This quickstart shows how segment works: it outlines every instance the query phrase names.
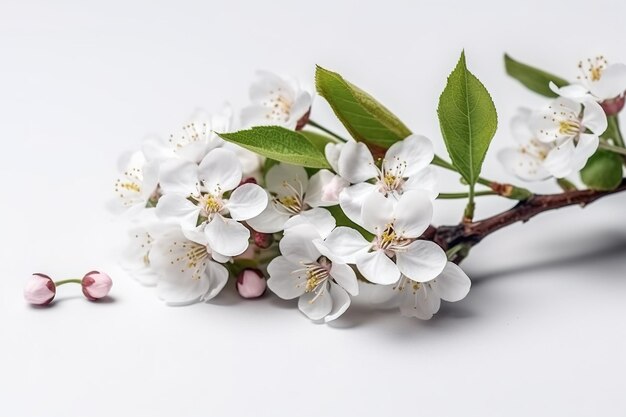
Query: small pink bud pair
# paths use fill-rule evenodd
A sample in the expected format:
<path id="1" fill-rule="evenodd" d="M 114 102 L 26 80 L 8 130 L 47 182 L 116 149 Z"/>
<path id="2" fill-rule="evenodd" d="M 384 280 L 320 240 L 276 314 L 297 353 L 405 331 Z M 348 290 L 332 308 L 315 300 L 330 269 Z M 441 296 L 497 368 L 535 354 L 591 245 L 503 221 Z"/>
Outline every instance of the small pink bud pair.
<path id="1" fill-rule="evenodd" d="M 237 290 L 240 296 L 247 299 L 257 298 L 263 295 L 266 289 L 266 281 L 261 271 L 257 269 L 247 268 L 240 272 L 237 278 Z"/>
<path id="2" fill-rule="evenodd" d="M 24 290 L 24 297 L 28 303 L 35 305 L 46 305 L 52 302 L 56 294 L 56 286 L 72 282 L 81 283 L 82 291 L 86 298 L 92 301 L 105 297 L 109 292 L 112 286 L 112 280 L 108 275 L 97 271 L 91 271 L 84 276 L 81 280 L 63 280 L 56 283 L 48 276 L 44 274 L 38 273 L 33 274 L 26 284 Z"/>

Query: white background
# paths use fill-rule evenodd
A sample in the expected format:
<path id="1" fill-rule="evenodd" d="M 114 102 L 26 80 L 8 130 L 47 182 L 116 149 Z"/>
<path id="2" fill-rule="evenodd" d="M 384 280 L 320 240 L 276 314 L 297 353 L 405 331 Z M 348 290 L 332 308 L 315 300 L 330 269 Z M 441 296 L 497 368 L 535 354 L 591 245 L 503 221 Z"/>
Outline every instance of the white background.
<path id="1" fill-rule="evenodd" d="M 463 302 L 444 305 L 437 318 L 429 322 L 409 320 L 396 313 L 353 309 L 331 326 L 311 324 L 291 304 L 270 296 L 258 301 L 241 301 L 229 287 L 214 303 L 181 308 L 165 307 L 150 288 L 143 288 L 116 265 L 126 230 L 105 211 L 104 202 L 112 196 L 117 154 L 137 146 L 147 133 L 169 134 L 198 106 L 214 112 L 227 100 L 238 108 L 246 104 L 247 88 L 257 68 L 293 75 L 310 85 L 316 63 L 337 71 L 381 100 L 415 131 L 429 136 L 444 153 L 434 108 L 447 76 L 465 47 L 469 67 L 489 88 L 499 111 L 500 127 L 485 165 L 484 176 L 511 181 L 495 160 L 496 151 L 511 142 L 507 124 L 518 105 L 537 106 L 545 102 L 503 73 L 502 52 L 573 79 L 578 60 L 601 53 L 613 60 L 626 62 L 624 4 L 618 1 L 421 2 L 258 1 L 137 2 L 3 1 L 0 5 L 0 175 L 2 187 L 0 226 L 0 414 L 7 416 L 338 416 L 403 415 L 526 416 L 530 415 L 621 416 L 626 412 L 626 215 L 626 195 L 611 196 L 584 209 L 568 208 L 498 232 L 475 248 L 464 267 L 473 280 L 473 290 Z M 22 301 L 22 285 L 31 272 L 45 272 L 56 278 L 81 275 L 94 268 L 109 272 L 115 278 L 111 301 L 97 305 L 84 301 L 77 287 L 60 287 L 56 304 L 46 309 L 31 308 Z M 437 206 L 436 223 L 454 223 L 460 218 L 462 203 L 443 202 Z M 314 118 L 340 130 L 323 99 L 315 101 Z M 478 216 L 484 216 L 511 205 L 490 197 L 479 201 Z M 441 191 L 460 191 L 457 179 L 444 175 Z M 553 184 L 542 184 L 535 190 L 557 191 Z"/>

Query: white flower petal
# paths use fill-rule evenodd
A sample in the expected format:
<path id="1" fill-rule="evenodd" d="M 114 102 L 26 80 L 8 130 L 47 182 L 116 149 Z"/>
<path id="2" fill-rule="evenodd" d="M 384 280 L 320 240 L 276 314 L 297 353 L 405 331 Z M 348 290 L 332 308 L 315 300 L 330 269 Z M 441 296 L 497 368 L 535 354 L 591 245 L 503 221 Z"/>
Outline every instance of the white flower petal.
<path id="1" fill-rule="evenodd" d="M 257 216 L 247 220 L 248 225 L 256 231 L 263 233 L 274 233 L 283 230 L 286 222 L 290 219 L 290 215 L 279 208 L 273 201 L 269 201 L 265 209 Z"/>
<path id="2" fill-rule="evenodd" d="M 351 303 L 351 300 L 348 294 L 344 289 L 332 282 L 330 284 L 330 293 L 332 300 L 332 308 L 330 312 L 324 317 L 324 321 L 327 323 L 336 319 L 342 315 L 349 307 Z"/>
<path id="3" fill-rule="evenodd" d="M 361 253 L 356 256 L 356 265 L 360 273 L 369 281 L 377 284 L 386 285 L 392 284 L 398 281 L 400 277 L 400 271 L 394 262 L 381 250 L 377 250 L 369 253 Z"/>
<path id="4" fill-rule="evenodd" d="M 185 195 L 179 194 L 166 194 L 161 196 L 157 204 L 155 212 L 158 217 L 165 220 L 171 219 L 177 221 L 183 227 L 187 229 L 192 229 L 196 227 L 201 208 L 189 201 Z"/>
<path id="5" fill-rule="evenodd" d="M 160 186 L 164 194 L 175 193 L 187 195 L 194 195 L 198 193 L 198 166 L 194 163 L 185 160 L 173 159 L 162 163 L 160 168 L 159 179 Z"/>
<path id="6" fill-rule="evenodd" d="M 209 152 L 199 165 L 198 172 L 198 176 L 208 191 L 215 195 L 221 195 L 223 192 L 232 190 L 240 184 L 242 177 L 242 169 L 236 155 L 233 151 L 221 148 L 216 148 Z"/>
<path id="7" fill-rule="evenodd" d="M 584 112 L 582 120 L 582 125 L 596 135 L 601 135 L 606 131 L 608 124 L 606 115 L 604 111 L 600 105 L 594 101 L 588 101 L 584 103 Z"/>
<path id="8" fill-rule="evenodd" d="M 327 160 L 332 168 L 333 168 L 334 172 L 338 172 L 338 163 L 341 152 L 343 148 L 343 143 L 328 143 L 325 147 L 325 155 Z"/>
<path id="9" fill-rule="evenodd" d="M 469 291 L 471 286 L 471 282 L 469 278 L 459 266 L 451 262 L 448 262 L 442 273 L 436 278 L 429 283 L 434 292 L 442 299 L 449 302 L 455 302 L 465 298 Z"/>
<path id="10" fill-rule="evenodd" d="M 407 179 L 403 186 L 403 192 L 407 192 L 413 190 L 421 190 L 427 192 L 431 200 L 434 201 L 439 194 L 438 190 L 437 171 L 433 166 L 428 166 Z"/>
<path id="11" fill-rule="evenodd" d="M 571 167 L 574 172 L 582 170 L 586 164 L 589 158 L 595 153 L 598 148 L 599 144 L 599 140 L 598 136 L 591 134 L 581 134 L 578 143 L 575 148 L 572 154 Z"/>
<path id="12" fill-rule="evenodd" d="M 387 151 L 383 163 L 386 172 L 395 173 L 402 173 L 404 177 L 409 177 L 415 174 L 429 165 L 434 156 L 434 148 L 432 142 L 427 137 L 420 135 L 411 135 L 406 138 L 393 144 Z"/>
<path id="13" fill-rule="evenodd" d="M 298 225 L 304 224 L 308 224 L 314 227 L 319 234 L 319 237 L 323 239 L 327 237 L 335 227 L 336 223 L 335 219 L 328 210 L 321 208 L 315 208 L 310 210 L 304 211 L 297 215 L 290 218 L 285 224 L 285 234 L 289 233 L 291 229 Z"/>
<path id="14" fill-rule="evenodd" d="M 240 223 L 234 220 L 226 218 L 220 215 L 216 215 L 205 227 L 205 232 L 209 246 L 214 250 L 225 256 L 237 256 L 244 252 L 247 248 L 250 235 L 250 231 Z"/>
<path id="15" fill-rule="evenodd" d="M 587 88 L 579 84 L 572 84 L 558 88 L 554 82 L 550 81 L 549 88 L 556 94 L 563 97 L 579 102 L 581 102 L 589 98 L 589 92 Z"/>
<path id="16" fill-rule="evenodd" d="M 235 220 L 246 220 L 254 217 L 258 215 L 266 209 L 268 204 L 268 197 L 266 192 L 259 186 L 257 184 L 247 183 L 238 187 L 232 192 L 228 201 L 225 206 L 229 211 L 231 217 Z"/>
<path id="17" fill-rule="evenodd" d="M 276 194 L 280 197 L 288 196 L 292 196 L 295 194 L 302 195 L 307 188 L 309 183 L 308 176 L 305 169 L 303 167 L 284 163 L 280 163 L 274 166 L 266 173 L 266 184 L 269 191 Z"/>
<path id="18" fill-rule="evenodd" d="M 416 238 L 420 236 L 425 231 L 432 221 L 433 209 L 432 203 L 429 194 L 423 191 L 416 190 L 404 193 L 400 198 L 395 207 L 394 212 L 395 221 L 394 222 L 394 229 L 396 233 L 403 237 Z M 386 208 L 382 205 L 380 211 Z"/>
<path id="19" fill-rule="evenodd" d="M 446 255 L 442 248 L 433 242 L 422 240 L 416 240 L 406 247 L 404 251 L 396 252 L 396 262 L 399 269 L 404 275 L 413 280 L 419 282 L 427 282 L 438 276 L 442 272 L 446 265 L 447 261 Z"/>
<path id="20" fill-rule="evenodd" d="M 394 219 L 394 203 L 391 198 L 387 198 L 380 193 L 375 192 L 370 194 L 364 199 L 360 218 L 361 216 L 362 225 L 365 229 L 374 234 L 382 233 L 386 226 L 393 223 Z"/>
<path id="21" fill-rule="evenodd" d="M 538 181 L 548 179 L 551 175 L 543 166 L 543 161 L 534 157 L 528 153 L 522 152 L 519 149 L 509 148 L 501 149 L 497 155 L 499 160 L 508 172 L 526 181 Z"/>
<path id="22" fill-rule="evenodd" d="M 544 168 L 552 175 L 557 178 L 563 178 L 573 173 L 572 162 L 573 155 L 575 148 L 573 140 L 567 140 L 562 143 L 551 150 L 543 163 Z"/>
<path id="23" fill-rule="evenodd" d="M 269 276 L 267 282 L 267 286 L 278 296 L 283 299 L 292 299 L 298 297 L 304 293 L 306 286 L 306 272 L 302 269 L 301 265 L 295 264 L 291 262 L 282 256 L 278 256 L 269 263 L 267 269 Z"/>
<path id="24" fill-rule="evenodd" d="M 511 121 L 511 132 L 513 137 L 518 144 L 522 145 L 526 145 L 534 136 L 534 135 L 530 127 L 531 110 L 527 108 L 519 108 L 514 116 Z"/>
<path id="25" fill-rule="evenodd" d="M 355 272 L 352 268 L 345 264 L 333 262 L 331 268 L 330 274 L 338 284 L 352 295 L 354 296 L 358 295 L 358 283 Z"/>
<path id="26" fill-rule="evenodd" d="M 339 203 L 342 210 L 350 220 L 357 224 L 362 225 L 361 213 L 364 201 L 371 193 L 378 193 L 375 185 L 368 183 L 359 183 L 343 189 L 339 196 Z"/>
<path id="27" fill-rule="evenodd" d="M 375 165 L 373 157 L 366 145 L 361 142 L 355 142 L 349 141 L 344 144 L 338 162 L 338 168 L 337 173 L 352 183 L 359 183 L 375 177 L 379 174 Z"/>
<path id="28" fill-rule="evenodd" d="M 626 65 L 621 63 L 616 63 L 607 66 L 602 72 L 600 79 L 597 81 L 592 81 L 589 83 L 590 91 L 601 100 L 611 99 L 623 94 L 626 89 Z M 601 133 L 593 131 L 594 133 L 599 134 Z"/>
<path id="29" fill-rule="evenodd" d="M 323 244 L 329 251 L 323 255 L 328 257 L 334 262 L 347 263 L 352 264 L 356 263 L 356 256 L 360 253 L 367 251 L 371 244 L 370 242 L 366 241 L 363 237 L 357 230 L 347 227 L 338 227 L 332 231 L 324 241 Z"/>
<path id="30" fill-rule="evenodd" d="M 301 312 L 305 314 L 310 320 L 321 320 L 331 312 L 333 305 L 333 299 L 329 288 L 329 284 L 326 282 L 316 290 L 322 294 L 314 292 L 306 292 L 298 299 L 298 306 Z"/>
<path id="31" fill-rule="evenodd" d="M 210 284 L 210 285 L 206 293 L 201 297 L 201 301 L 207 301 L 213 298 L 220 293 L 226 284 L 228 279 L 229 274 L 227 269 L 223 266 L 215 262 L 209 261 L 205 273 Z"/>
<path id="32" fill-rule="evenodd" d="M 429 288 L 427 284 L 412 283 L 409 280 L 405 288 L 401 290 L 400 312 L 404 316 L 411 317 L 415 317 L 422 320 L 428 320 L 440 309 L 440 298 Z"/>
<path id="33" fill-rule="evenodd" d="M 279 247 L 282 255 L 292 262 L 298 264 L 315 262 L 319 258 L 321 254 L 312 241 L 320 238 L 319 234 L 315 228 L 309 224 L 302 224 L 291 227 L 289 233 L 286 233 L 279 243 Z"/>
<path id="34" fill-rule="evenodd" d="M 201 297 L 210 289 L 210 282 L 207 278 L 193 279 L 182 274 L 168 274 L 161 276 L 157 284 L 157 295 L 168 304 L 173 305 L 184 305 L 194 303 L 200 301 Z"/>
<path id="35" fill-rule="evenodd" d="M 321 207 L 330 206 L 338 204 L 338 200 L 334 201 L 327 201 L 322 198 L 325 194 L 324 193 L 325 188 L 332 182 L 335 177 L 340 178 L 328 170 L 322 169 L 309 178 L 309 183 L 305 193 L 304 202 L 312 207 Z"/>

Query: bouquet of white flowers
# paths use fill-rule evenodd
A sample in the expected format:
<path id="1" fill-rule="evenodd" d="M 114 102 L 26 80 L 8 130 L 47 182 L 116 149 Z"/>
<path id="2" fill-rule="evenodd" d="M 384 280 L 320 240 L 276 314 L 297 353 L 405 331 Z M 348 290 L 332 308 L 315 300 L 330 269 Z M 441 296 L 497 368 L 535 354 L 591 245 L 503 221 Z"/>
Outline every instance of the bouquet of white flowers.
<path id="1" fill-rule="evenodd" d="M 539 196 L 524 188 L 483 178 L 480 169 L 497 126 L 496 109 L 486 88 L 467 68 L 463 53 L 441 96 L 438 107 L 439 122 L 451 163 L 435 155 L 431 140 L 413 132 L 377 100 L 336 73 L 317 67 L 316 90 L 327 101 L 351 137 L 344 138 L 311 120 L 313 94 L 292 81 L 264 71 L 250 89 L 251 105 L 234 114 L 229 109 L 218 115 L 198 115 L 166 139 L 147 139 L 140 150 L 127 156 L 115 186 L 119 205 L 132 220 L 131 242 L 125 253 L 125 265 L 143 284 L 156 285 L 158 296 L 169 304 L 178 305 L 210 300 L 223 290 L 229 278 L 237 278 L 236 288 L 243 298 L 261 297 L 267 287 L 282 299 L 298 299 L 298 307 L 310 320 L 328 322 L 343 314 L 360 291 L 367 291 L 369 300 L 397 304 L 402 314 L 428 320 L 439 310 L 441 301 L 456 302 L 467 296 L 471 281 L 458 265 L 474 245 L 491 232 L 544 211 L 574 204 L 586 204 L 604 195 L 625 189 L 623 170 L 625 150 L 617 119 L 626 86 L 626 65 L 610 65 L 601 57 L 584 67 L 576 84 L 505 57 L 506 71 L 534 91 L 554 99 L 541 111 L 522 110 L 513 122 L 513 134 L 519 146 L 501 151 L 499 157 L 512 174 L 526 181 L 556 180 L 564 192 Z M 468 202 L 459 225 L 432 227 L 434 199 L 466 198 Z M 491 194 L 516 201 L 514 208 L 479 221 L 474 221 L 475 198 Z M 436 169 L 457 171 L 466 190 L 452 193 L 438 192 Z M 579 173 L 587 189 L 581 190 L 564 177 Z"/>

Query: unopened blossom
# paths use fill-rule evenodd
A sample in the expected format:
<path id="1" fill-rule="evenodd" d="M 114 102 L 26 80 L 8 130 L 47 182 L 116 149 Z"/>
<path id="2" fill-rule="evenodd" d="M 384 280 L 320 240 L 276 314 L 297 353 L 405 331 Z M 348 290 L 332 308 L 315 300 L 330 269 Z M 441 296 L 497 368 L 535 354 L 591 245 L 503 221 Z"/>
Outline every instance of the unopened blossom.
<path id="1" fill-rule="evenodd" d="M 607 118 L 600 105 L 593 101 L 588 100 L 582 103 L 563 97 L 559 97 L 551 102 L 547 107 L 532 114 L 530 118 L 530 125 L 533 134 L 539 141 L 553 146 L 543 162 L 543 167 L 552 175 L 557 178 L 562 178 L 574 172 L 580 171 L 585 165 L 589 157 L 595 153 L 599 144 L 599 136 L 607 129 Z"/>
<path id="2" fill-rule="evenodd" d="M 400 311 L 402 315 L 427 320 L 439 311 L 441 300 L 452 302 L 461 301 L 468 293 L 471 286 L 471 282 L 469 278 L 459 266 L 451 262 L 447 262 L 445 267 L 439 275 L 430 281 L 420 282 L 403 275 L 397 284 L 392 287 L 398 294 Z"/>
<path id="3" fill-rule="evenodd" d="M 247 299 L 257 298 L 263 295 L 266 289 L 266 280 L 261 271 L 257 269 L 247 268 L 240 272 L 237 278 L 236 288 L 240 296 Z"/>
<path id="4" fill-rule="evenodd" d="M 136 214 L 148 206 L 153 206 L 158 198 L 158 176 L 159 166 L 156 161 L 148 160 L 143 152 L 138 151 L 124 155 L 121 159 L 119 164 L 121 173 L 114 185 L 114 189 L 117 199 L 111 208 L 115 211 L 125 211 L 130 214 Z"/>
<path id="5" fill-rule="evenodd" d="M 47 305 L 53 300 L 56 294 L 56 287 L 51 278 L 46 275 L 38 273 L 34 273 L 25 284 L 23 295 L 26 301 L 31 304 L 36 305 Z"/>
<path id="6" fill-rule="evenodd" d="M 403 193 L 398 200 L 387 198 L 381 193 L 371 193 L 363 203 L 361 218 L 363 227 L 375 237 L 369 242 L 357 230 L 347 227 L 339 227 L 332 231 L 323 243 L 325 253 L 330 259 L 342 261 L 349 264 L 355 264 L 361 274 L 371 282 L 384 285 L 397 283 L 403 274 L 418 282 L 425 282 L 431 280 L 440 274 L 445 266 L 447 258 L 443 250 L 436 243 L 418 239 L 430 224 L 432 217 L 432 203 L 428 194 L 422 191 L 415 190 Z"/>
<path id="7" fill-rule="evenodd" d="M 185 230 L 203 234 L 212 250 L 221 262 L 224 257 L 235 256 L 245 252 L 251 232 L 239 222 L 248 220 L 258 215 L 267 207 L 268 199 L 266 192 L 257 184 L 251 183 L 240 185 L 242 177 L 242 170 L 236 155 L 231 151 L 217 147 L 206 155 L 198 167 L 195 163 L 184 161 L 173 161 L 163 166 L 161 172 L 161 185 L 163 192 L 156 209 L 159 218 L 176 220 Z"/>
<path id="8" fill-rule="evenodd" d="M 517 142 L 517 146 L 503 149 L 498 154 L 498 158 L 507 171 L 525 181 L 537 181 L 549 178 L 551 175 L 544 167 L 544 162 L 550 152 L 555 146 L 553 142 L 547 143 L 540 141 L 532 131 L 529 124 L 531 113 L 530 109 L 521 108 L 514 117 L 511 124 L 511 130 L 513 138 Z"/>
<path id="9" fill-rule="evenodd" d="M 209 300 L 216 296 L 222 289 L 228 280 L 228 271 L 224 266 L 212 260 L 211 250 L 206 241 L 199 243 L 188 239 L 180 228 L 173 228 L 167 233 L 160 237 L 154 244 L 149 256 L 149 260 L 154 270 L 159 276 L 157 284 L 157 295 L 170 305 L 180 305 Z"/>
<path id="10" fill-rule="evenodd" d="M 588 59 L 584 62 L 580 60 L 578 67 L 580 72 L 575 83 L 559 88 L 554 83 L 550 83 L 550 87 L 553 91 L 561 96 L 580 102 L 586 101 L 590 98 L 598 102 L 602 102 L 623 96 L 626 89 L 626 64 L 618 63 L 609 64 L 603 56 L 599 56 L 594 59 Z"/>
<path id="11" fill-rule="evenodd" d="M 323 320 L 327 322 L 334 320 L 343 314 L 351 304 L 350 295 L 358 295 L 358 286 L 356 276 L 353 270 L 346 264 L 337 260 L 332 261 L 319 250 L 321 240 L 325 238 L 328 231 L 325 227 L 318 228 L 314 222 L 306 221 L 289 227 L 288 231 L 279 243 L 280 249 L 282 255 L 272 260 L 268 266 L 269 278 L 267 284 L 271 291 L 284 299 L 291 299 L 298 298 L 299 309 L 312 320 Z"/>
<path id="12" fill-rule="evenodd" d="M 325 186 L 331 183 L 336 176 L 328 170 L 322 169 L 309 178 L 304 167 L 281 163 L 270 168 L 266 175 L 266 186 L 269 193 L 269 203 L 263 212 L 256 217 L 249 219 L 247 223 L 256 231 L 267 233 L 273 233 L 283 230 L 287 221 L 293 216 L 304 213 L 312 208 L 330 206 L 338 204 L 338 200 L 327 199 L 323 200 Z"/>
<path id="13" fill-rule="evenodd" d="M 433 200 L 437 196 L 435 171 L 429 165 L 434 156 L 433 144 L 428 138 L 418 135 L 411 135 L 404 140 L 394 143 L 387 151 L 379 167 L 367 146 L 363 143 L 350 141 L 341 145 L 329 144 L 326 149 L 326 155 L 329 162 L 340 176 L 352 185 L 348 186 L 341 192 L 339 200 L 341 208 L 348 217 L 357 224 L 361 224 L 360 214 L 363 202 L 371 193 L 379 193 L 384 196 L 397 199 L 404 193 L 413 190 L 422 190 L 427 192 Z"/>
<path id="14" fill-rule="evenodd" d="M 250 92 L 251 105 L 241 110 L 241 118 L 243 127 L 274 125 L 282 126 L 291 129 L 301 128 L 301 124 L 309 111 L 312 103 L 312 98 L 310 93 L 304 90 L 295 82 L 266 71 L 259 71 L 257 80 L 251 85 Z"/>
<path id="15" fill-rule="evenodd" d="M 112 286 L 112 281 L 108 274 L 97 271 L 91 271 L 84 276 L 81 283 L 82 291 L 86 298 L 93 301 L 103 298 L 108 295 Z"/>

